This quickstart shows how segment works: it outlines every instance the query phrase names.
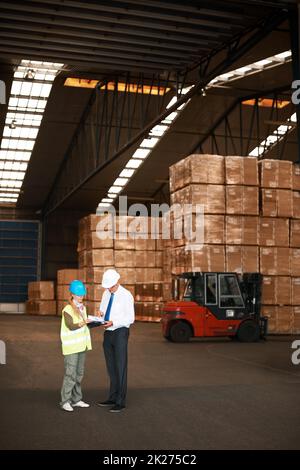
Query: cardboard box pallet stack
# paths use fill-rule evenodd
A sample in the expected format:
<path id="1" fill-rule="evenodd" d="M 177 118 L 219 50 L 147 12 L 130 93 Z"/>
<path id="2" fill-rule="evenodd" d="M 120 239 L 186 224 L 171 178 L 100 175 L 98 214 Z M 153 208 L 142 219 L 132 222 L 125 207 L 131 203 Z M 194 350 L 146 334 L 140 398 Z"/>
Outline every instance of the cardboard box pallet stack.
<path id="1" fill-rule="evenodd" d="M 56 306 L 54 284 L 52 281 L 42 281 L 38 282 L 28 282 L 28 301 L 26 301 L 26 314 L 47 315 L 56 315 Z"/>
<path id="2" fill-rule="evenodd" d="M 262 272 L 263 276 L 262 303 L 262 313 L 270 317 L 270 332 L 279 333 L 300 333 L 300 231 L 300 168 L 288 161 L 264 160 L 259 163 L 255 157 L 225 157 L 217 155 L 192 155 L 170 167 L 171 204 L 192 204 L 193 208 L 186 211 L 194 211 L 196 203 L 204 206 L 204 243 L 201 248 L 184 237 L 172 241 L 171 255 L 172 261 L 172 273 L 176 275 L 186 271 Z M 172 221 L 173 230 L 182 223 L 181 216 L 176 220 L 176 211 Z"/>
<path id="3" fill-rule="evenodd" d="M 225 231 L 225 197 L 224 174 L 224 157 L 215 155 L 211 157 L 207 155 L 192 155 L 170 167 L 170 181 L 171 205 L 193 204 L 187 211 L 193 219 L 197 216 L 194 212 L 197 204 L 204 204 L 204 247 L 200 250 L 196 249 L 186 250 L 186 246 L 190 244 L 187 236 L 183 235 L 180 239 L 178 235 L 181 231 L 182 218 L 180 212 L 171 213 L 171 234 L 177 234 L 172 243 L 172 273 L 176 275 L 186 271 L 200 270 L 200 266 L 203 271 L 225 271 L 224 235 Z"/>
<path id="4" fill-rule="evenodd" d="M 87 303 L 88 311 L 92 314 L 98 310 L 103 291 L 101 285 L 103 272 L 110 267 L 115 267 L 121 275 L 122 285 L 132 292 L 135 299 L 136 318 L 140 320 L 151 320 L 159 321 L 165 290 L 163 284 L 163 253 L 161 240 L 151 238 L 151 225 L 159 234 L 159 224 L 157 219 L 148 217 L 140 217 L 138 224 L 136 218 L 125 216 L 116 216 L 112 219 L 106 215 L 90 215 L 80 220 L 79 227 L 79 241 L 78 245 L 79 259 L 79 267 L 87 285 Z"/>
<path id="5" fill-rule="evenodd" d="M 61 315 L 63 307 L 68 303 L 70 299 L 70 295 L 69 286 L 72 281 L 77 279 L 78 280 L 84 281 L 83 275 L 81 270 L 75 269 L 65 269 L 57 271 L 57 285 L 56 289 L 57 309 L 57 315 Z"/>
<path id="6" fill-rule="evenodd" d="M 300 333 L 300 239 L 299 235 L 300 223 L 300 168 L 288 161 L 268 160 L 259 161 L 261 190 L 261 206 L 262 214 L 260 228 L 260 238 L 261 242 L 260 253 L 260 270 L 263 275 L 263 288 L 262 293 L 263 313 L 269 317 L 269 331 L 277 333 Z"/>

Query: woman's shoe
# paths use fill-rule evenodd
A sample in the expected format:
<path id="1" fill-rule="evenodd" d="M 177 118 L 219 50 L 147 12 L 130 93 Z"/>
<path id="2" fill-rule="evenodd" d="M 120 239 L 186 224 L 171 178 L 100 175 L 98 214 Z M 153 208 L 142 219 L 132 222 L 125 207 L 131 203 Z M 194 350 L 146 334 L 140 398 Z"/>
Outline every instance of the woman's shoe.
<path id="1" fill-rule="evenodd" d="M 62 408 L 62 410 L 69 412 L 73 412 L 74 410 L 70 403 L 68 402 L 67 402 L 63 404 L 61 408 Z"/>

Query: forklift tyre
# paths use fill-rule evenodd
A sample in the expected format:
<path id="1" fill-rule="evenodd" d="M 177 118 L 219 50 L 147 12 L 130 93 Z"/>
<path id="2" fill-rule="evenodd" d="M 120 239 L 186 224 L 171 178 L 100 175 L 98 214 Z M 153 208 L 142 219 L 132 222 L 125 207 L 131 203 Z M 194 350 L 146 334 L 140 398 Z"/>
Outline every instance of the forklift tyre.
<path id="1" fill-rule="evenodd" d="M 176 323 L 175 323 L 170 327 L 169 334 L 170 340 L 173 342 L 179 343 L 188 342 L 192 336 L 192 332 L 190 327 L 187 323 L 180 321 Z"/>
<path id="2" fill-rule="evenodd" d="M 237 333 L 237 337 L 240 342 L 255 342 L 259 341 L 260 335 L 260 329 L 259 324 L 253 321 L 244 321 L 240 326 Z"/>

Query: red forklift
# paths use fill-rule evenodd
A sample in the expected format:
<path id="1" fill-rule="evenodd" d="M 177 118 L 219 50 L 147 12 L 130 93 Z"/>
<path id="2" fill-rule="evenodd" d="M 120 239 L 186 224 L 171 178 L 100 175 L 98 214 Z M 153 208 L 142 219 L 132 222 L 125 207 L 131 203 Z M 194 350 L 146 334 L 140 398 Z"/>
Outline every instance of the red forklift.
<path id="1" fill-rule="evenodd" d="M 240 275 L 236 273 L 216 273 L 208 272 L 204 273 L 196 272 L 182 274 L 175 281 L 173 285 L 173 296 L 175 300 L 165 303 L 161 320 L 164 338 L 173 342 L 187 342 L 193 337 L 228 337 L 244 342 L 255 342 L 267 336 L 268 318 L 261 316 L 261 273 L 245 273 Z"/>

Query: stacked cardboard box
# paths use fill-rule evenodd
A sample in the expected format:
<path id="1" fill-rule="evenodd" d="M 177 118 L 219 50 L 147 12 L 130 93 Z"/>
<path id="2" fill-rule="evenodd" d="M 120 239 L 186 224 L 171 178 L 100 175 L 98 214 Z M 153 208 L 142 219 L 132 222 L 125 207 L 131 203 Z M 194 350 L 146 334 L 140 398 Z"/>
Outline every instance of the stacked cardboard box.
<path id="1" fill-rule="evenodd" d="M 85 278 L 83 270 L 73 269 L 64 269 L 57 271 L 57 285 L 56 289 L 57 309 L 57 315 L 61 315 L 63 309 L 65 305 L 69 302 L 70 298 L 70 294 L 69 287 L 70 283 L 74 280 L 80 280 L 85 283 Z"/>
<path id="2" fill-rule="evenodd" d="M 163 300 L 170 290 L 165 287 L 166 282 L 163 278 L 163 246 L 160 239 L 154 238 L 159 236 L 160 226 L 159 218 L 141 217 L 135 218 L 127 216 L 116 216 L 112 218 L 107 215 L 90 215 L 80 221 L 78 250 L 79 254 L 79 267 L 84 270 L 87 287 L 87 306 L 90 313 L 97 313 L 103 291 L 101 284 L 103 274 L 106 269 L 113 267 L 120 273 L 122 285 L 130 291 L 136 299 L 136 314 L 138 319 L 159 319 Z"/>
<path id="3" fill-rule="evenodd" d="M 172 245 L 172 273 L 177 274 L 189 271 L 261 272 L 263 276 L 263 290 L 262 294 L 263 312 L 270 317 L 270 331 L 281 333 L 300 332 L 300 183 L 300 167 L 288 161 L 270 160 L 257 161 L 255 157 L 225 157 L 210 155 L 192 155 L 170 167 L 170 180 L 171 200 L 172 204 L 203 204 L 204 212 L 204 222 L 203 247 L 197 249 L 196 243 L 191 251 L 191 244 L 185 235 L 174 239 Z M 173 233 L 179 233 L 182 222 L 180 213 L 173 221 Z M 214 178 L 205 177 L 204 181 L 194 175 L 204 169 L 205 176 L 214 174 Z"/>
<path id="4" fill-rule="evenodd" d="M 252 186 L 226 186 L 226 214 L 247 215 L 259 215 L 259 194 L 258 187 Z"/>
<path id="5" fill-rule="evenodd" d="M 259 270 L 258 232 L 259 196 L 259 184 L 257 160 L 252 157 L 227 157 L 211 155 L 192 155 L 172 166 L 170 172 L 171 204 L 192 204 L 191 209 L 185 208 L 185 214 L 189 211 L 196 211 L 196 205 L 202 205 L 204 214 L 203 219 L 203 244 L 201 248 L 199 243 L 193 243 L 184 235 L 180 238 L 174 239 L 172 255 L 172 271 L 175 275 L 187 271 L 222 271 L 251 272 Z M 174 215 L 174 222 L 172 226 L 172 234 L 180 233 L 183 222 L 182 214 L 178 212 L 179 216 Z M 184 177 L 189 169 L 189 178 Z M 179 167 L 179 177 L 176 175 Z M 191 221 L 194 229 L 195 222 Z M 201 179 L 201 171 L 204 175 Z"/>
<path id="6" fill-rule="evenodd" d="M 225 159 L 225 179 L 226 185 L 236 185 L 259 186 L 259 178 L 257 162 L 253 157 L 245 157 L 227 156 Z"/>
<path id="7" fill-rule="evenodd" d="M 270 306 L 262 305 L 262 314 L 268 317 L 269 321 L 268 327 L 269 333 L 284 334 L 292 334 L 294 331 L 294 318 L 293 309 L 289 306 L 282 306 L 274 305 Z"/>
<path id="8" fill-rule="evenodd" d="M 98 311 L 102 293 L 101 283 L 103 274 L 105 270 L 113 266 L 114 262 L 113 249 L 113 241 L 111 229 L 107 218 L 93 215 L 84 218 L 79 221 L 79 232 L 78 245 L 79 267 L 85 280 L 87 292 L 86 303 L 88 313 L 94 315 Z"/>
<path id="9" fill-rule="evenodd" d="M 173 193 L 182 188 L 194 184 L 209 184 L 224 185 L 224 157 L 217 155 L 193 154 L 170 167 L 170 191 Z"/>
<path id="10" fill-rule="evenodd" d="M 245 157 L 227 156 L 225 160 L 226 207 L 226 234 L 225 241 L 226 261 L 225 270 L 229 272 L 259 272 L 258 234 L 259 215 L 259 188 L 258 167 L 256 158 L 250 157 Z"/>
<path id="11" fill-rule="evenodd" d="M 28 300 L 26 303 L 26 314 L 49 315 L 56 315 L 56 305 L 55 296 L 54 283 L 50 281 L 41 281 L 39 282 L 32 282 L 28 283 Z"/>
<path id="12" fill-rule="evenodd" d="M 174 275 L 187 271 L 212 270 L 224 270 L 225 266 L 224 240 L 225 226 L 225 188 L 224 184 L 225 176 L 224 157 L 217 155 L 200 155 L 194 154 L 170 167 L 170 177 L 171 203 L 175 208 L 177 204 L 185 204 L 185 217 L 183 218 L 182 213 L 174 211 L 173 220 L 171 220 L 171 232 L 173 240 L 171 250 L 172 264 L 171 268 Z M 197 205 L 201 205 L 204 216 L 204 222 L 203 239 L 204 245 L 199 248 L 199 240 L 193 240 L 190 231 L 186 231 L 185 225 L 187 220 L 186 214 L 188 213 L 192 229 L 197 221 L 198 209 Z"/>
<path id="13" fill-rule="evenodd" d="M 172 243 L 170 237 L 162 240 L 157 240 L 158 248 L 162 251 L 163 259 L 163 266 L 162 270 L 163 272 L 162 276 L 163 286 L 163 297 L 164 301 L 172 300 Z M 164 218 L 163 221 L 164 223 Z"/>
<path id="14" fill-rule="evenodd" d="M 297 167 L 288 161 L 270 160 L 259 161 L 261 190 L 261 206 L 262 216 L 260 222 L 260 270 L 263 275 L 262 304 L 262 310 L 264 314 L 270 317 L 269 328 L 270 332 L 286 334 L 294 333 L 296 328 L 295 315 L 299 305 L 298 282 L 297 276 L 300 271 L 300 241 L 298 237 L 300 200 L 298 196 L 299 175 Z"/>

